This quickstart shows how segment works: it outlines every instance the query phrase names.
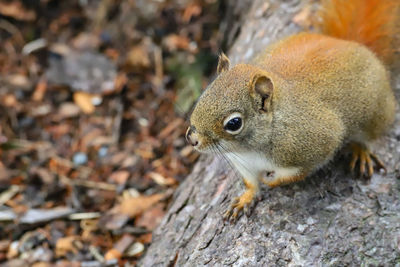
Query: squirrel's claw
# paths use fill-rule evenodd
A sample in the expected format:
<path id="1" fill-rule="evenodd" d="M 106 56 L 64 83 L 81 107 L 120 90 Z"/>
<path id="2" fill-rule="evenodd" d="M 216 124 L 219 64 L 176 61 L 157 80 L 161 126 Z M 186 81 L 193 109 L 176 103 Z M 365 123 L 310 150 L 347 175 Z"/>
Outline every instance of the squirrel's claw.
<path id="1" fill-rule="evenodd" d="M 357 162 L 359 162 L 359 173 L 362 177 L 364 174 L 367 178 L 371 178 L 373 174 L 374 170 L 373 161 L 379 169 L 383 169 L 387 174 L 387 170 L 384 164 L 376 155 L 372 153 L 365 147 L 359 144 L 351 144 L 352 154 L 353 152 L 352 157 L 350 164 L 350 168 L 353 173 Z"/>
<path id="2" fill-rule="evenodd" d="M 232 206 L 229 206 L 231 207 L 227 209 L 223 216 L 223 219 L 226 220 L 230 220 L 232 213 Z"/>
<path id="3" fill-rule="evenodd" d="M 248 205 L 246 204 L 243 209 L 244 214 L 248 217 L 249 217 L 250 213 L 250 205 Z"/>
<path id="4" fill-rule="evenodd" d="M 234 221 L 238 216 L 238 212 L 237 207 L 236 209 L 238 203 L 240 199 L 239 197 L 236 197 L 232 202 L 229 207 L 224 214 L 223 217 L 225 220 Z"/>
<path id="5" fill-rule="evenodd" d="M 375 163 L 379 169 L 383 169 L 385 174 L 387 174 L 387 169 L 385 165 L 375 154 L 371 153 L 370 152 L 370 156 Z"/>
<path id="6" fill-rule="evenodd" d="M 254 189 L 247 189 L 240 197 L 236 197 L 231 204 L 227 211 L 224 213 L 223 218 L 232 222 L 234 222 L 240 217 L 241 211 L 247 216 L 249 216 L 251 212 L 251 205 L 253 202 L 254 197 L 256 193 Z"/>

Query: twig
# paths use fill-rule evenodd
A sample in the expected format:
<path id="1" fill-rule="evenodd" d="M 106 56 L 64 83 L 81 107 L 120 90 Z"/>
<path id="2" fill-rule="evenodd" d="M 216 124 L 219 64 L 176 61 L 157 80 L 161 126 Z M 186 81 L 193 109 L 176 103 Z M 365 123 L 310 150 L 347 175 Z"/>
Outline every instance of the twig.
<path id="1" fill-rule="evenodd" d="M 160 93 L 162 92 L 163 76 L 163 64 L 162 51 L 160 47 L 156 46 L 155 46 L 154 50 L 154 54 L 155 72 L 155 83 L 157 91 Z"/>
<path id="2" fill-rule="evenodd" d="M 43 48 L 47 46 L 47 41 L 43 38 L 39 38 L 24 45 L 24 46 L 22 49 L 22 54 L 25 55 L 31 54 L 33 52 Z"/>
<path id="3" fill-rule="evenodd" d="M 90 252 L 96 260 L 100 262 L 104 262 L 104 257 L 102 256 L 97 248 L 93 246 L 89 246 L 89 250 Z"/>
<path id="4" fill-rule="evenodd" d="M 82 186 L 97 189 L 102 190 L 115 191 L 117 190 L 117 186 L 116 185 L 103 182 L 98 182 L 80 179 L 72 179 L 62 175 L 60 177 L 62 182 L 66 183 L 67 184 L 77 186 Z"/>
<path id="5" fill-rule="evenodd" d="M 99 212 L 86 212 L 82 213 L 76 213 L 69 215 L 68 219 L 69 218 L 71 220 L 82 220 L 95 219 L 100 217 L 101 215 L 101 213 Z"/>
<path id="6" fill-rule="evenodd" d="M 19 192 L 20 188 L 20 187 L 16 185 L 12 185 L 9 189 L 0 194 L 0 206 L 4 205 L 7 201 L 11 199 Z"/>
<path id="7" fill-rule="evenodd" d="M 17 41 L 19 42 L 21 46 L 25 43 L 25 41 L 22 34 L 18 28 L 19 27 L 17 27 L 11 23 L 3 19 L 1 19 L 0 22 L 0 29 L 2 29 L 14 36 L 16 36 Z"/>
<path id="8" fill-rule="evenodd" d="M 117 144 L 120 137 L 121 124 L 122 122 L 123 112 L 124 110 L 122 101 L 120 97 L 118 97 L 116 101 L 117 101 L 116 106 L 117 104 L 116 111 L 117 109 L 117 113 L 114 119 L 113 126 L 112 135 L 112 139 L 115 144 Z"/>

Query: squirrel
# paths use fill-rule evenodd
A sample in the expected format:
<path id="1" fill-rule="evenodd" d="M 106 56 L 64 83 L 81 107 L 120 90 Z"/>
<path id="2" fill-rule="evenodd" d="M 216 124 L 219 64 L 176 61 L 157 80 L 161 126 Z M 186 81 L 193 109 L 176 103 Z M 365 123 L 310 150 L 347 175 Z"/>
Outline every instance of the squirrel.
<path id="1" fill-rule="evenodd" d="M 234 221 L 242 211 L 247 214 L 259 189 L 259 180 L 273 187 L 302 180 L 323 166 L 332 159 L 337 151 L 346 146 L 351 147 L 352 155 L 349 164 L 352 171 L 358 166 L 360 175 L 371 177 L 375 166 L 386 170 L 384 164 L 370 149 L 370 144 L 385 133 L 394 121 L 397 104 L 390 83 L 388 64 L 394 53 L 394 43 L 399 21 L 400 0 L 323 0 L 319 14 L 319 33 L 304 32 L 292 35 L 269 46 L 246 64 L 238 64 L 232 67 L 227 56 L 222 53 L 219 57 L 217 76 L 198 99 L 190 118 L 190 124 L 185 137 L 191 145 L 200 152 L 221 154 L 230 161 L 242 176 L 246 189 L 242 195 L 233 200 L 224 217 Z M 272 173 L 272 177 L 263 178 L 267 172 Z"/>

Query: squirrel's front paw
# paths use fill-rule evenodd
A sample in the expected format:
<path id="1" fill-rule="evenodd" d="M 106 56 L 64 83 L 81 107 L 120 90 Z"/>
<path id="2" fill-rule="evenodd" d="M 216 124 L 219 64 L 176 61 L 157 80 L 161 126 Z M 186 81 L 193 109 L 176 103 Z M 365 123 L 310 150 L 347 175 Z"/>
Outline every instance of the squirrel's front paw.
<path id="1" fill-rule="evenodd" d="M 256 190 L 254 189 L 248 188 L 240 197 L 236 197 L 224 215 L 224 219 L 228 219 L 232 222 L 235 222 L 239 217 L 240 212 L 243 210 L 246 215 L 249 216 L 251 211 L 251 206 L 253 202 L 254 198 L 256 194 Z"/>

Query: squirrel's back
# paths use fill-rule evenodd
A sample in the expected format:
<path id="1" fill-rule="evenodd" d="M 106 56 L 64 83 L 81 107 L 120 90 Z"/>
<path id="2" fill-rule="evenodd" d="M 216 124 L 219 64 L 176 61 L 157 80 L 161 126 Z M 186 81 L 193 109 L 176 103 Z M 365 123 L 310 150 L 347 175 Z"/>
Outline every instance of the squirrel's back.
<path id="1" fill-rule="evenodd" d="M 314 84 L 326 80 L 326 74 L 330 73 L 333 75 L 338 72 L 342 72 L 349 71 L 357 65 L 364 65 L 369 62 L 363 62 L 373 56 L 371 52 L 365 47 L 360 44 L 339 39 L 320 34 L 308 33 L 300 33 L 288 37 L 278 42 L 271 45 L 264 51 L 253 59 L 252 63 L 266 69 L 271 72 L 275 73 L 287 80 L 296 80 L 302 82 L 311 82 Z M 343 75 L 335 75 L 339 77 Z"/>
<path id="2" fill-rule="evenodd" d="M 384 63 L 388 63 L 394 54 L 397 29 L 395 25 L 399 23 L 399 14 L 400 0 L 328 0 L 323 2 L 320 25 L 321 33 L 302 33 L 293 35 L 270 46 L 263 52 L 255 57 L 251 63 L 280 77 L 284 80 L 286 85 L 276 91 L 275 98 L 281 98 L 275 101 L 275 107 L 280 113 L 289 114 L 308 110 L 310 114 L 322 106 L 329 109 L 340 117 L 344 125 L 344 137 L 350 139 L 359 138 L 357 133 L 363 132 L 367 139 L 374 139 L 381 135 L 394 120 L 395 100 L 390 84 L 389 74 L 386 70 Z"/>

